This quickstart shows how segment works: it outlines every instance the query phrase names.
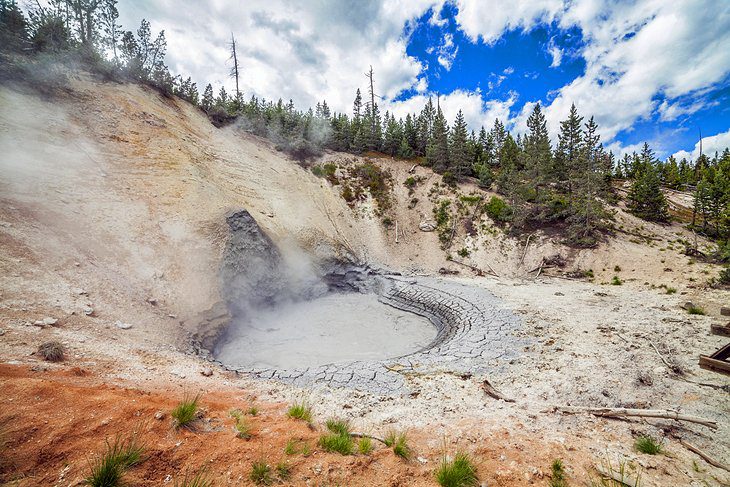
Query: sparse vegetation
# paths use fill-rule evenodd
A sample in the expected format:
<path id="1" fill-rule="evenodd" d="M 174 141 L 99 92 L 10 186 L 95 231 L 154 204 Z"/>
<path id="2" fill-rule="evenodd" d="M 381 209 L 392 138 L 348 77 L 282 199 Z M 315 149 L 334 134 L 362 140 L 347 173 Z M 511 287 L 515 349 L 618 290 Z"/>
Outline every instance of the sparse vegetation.
<path id="1" fill-rule="evenodd" d="M 253 437 L 251 430 L 251 427 L 247 420 L 243 415 L 240 410 L 234 410 L 230 412 L 231 417 L 233 417 L 235 421 L 235 425 L 234 426 L 237 433 L 236 437 L 247 440 Z"/>
<path id="2" fill-rule="evenodd" d="M 41 344 L 38 348 L 38 353 L 44 360 L 54 362 L 64 361 L 65 350 L 64 346 L 60 342 L 56 341 L 49 341 Z"/>
<path id="3" fill-rule="evenodd" d="M 695 305 L 691 305 L 687 307 L 687 312 L 691 315 L 704 315 L 706 314 L 703 308 L 700 307 Z"/>
<path id="4" fill-rule="evenodd" d="M 615 276 L 612 278 L 611 285 L 619 286 L 623 284 L 623 281 L 617 276 Z"/>
<path id="5" fill-rule="evenodd" d="M 561 459 L 555 459 L 551 465 L 551 475 L 549 483 L 549 487 L 567 487 L 568 485 L 566 480 L 565 469 Z"/>
<path id="6" fill-rule="evenodd" d="M 285 481 L 290 479 L 292 469 L 290 465 L 283 461 L 276 464 L 276 469 L 277 475 L 280 481 Z"/>
<path id="7" fill-rule="evenodd" d="M 513 216 L 513 209 L 502 199 L 496 196 L 492 196 L 489 201 L 485 205 L 485 211 L 490 218 L 496 223 L 503 224 L 510 222 Z"/>
<path id="8" fill-rule="evenodd" d="M 106 441 L 106 447 L 104 452 L 99 454 L 91 461 L 90 474 L 84 482 L 92 487 L 115 487 L 123 485 L 123 476 L 128 469 L 142 462 L 143 460 L 144 445 L 140 442 L 138 433 L 136 431 L 127 438 L 122 438 L 120 435 L 115 438 L 114 442 Z"/>
<path id="9" fill-rule="evenodd" d="M 407 436 L 404 432 L 399 433 L 395 431 L 391 431 L 385 436 L 384 441 L 387 446 L 392 448 L 395 454 L 405 460 L 409 460 L 411 456 L 411 451 L 407 441 Z"/>
<path id="10" fill-rule="evenodd" d="M 174 487 L 212 487 L 213 483 L 208 476 L 206 468 L 200 468 L 197 472 L 193 473 L 188 470 L 185 473 L 182 479 L 178 480 L 175 480 Z"/>
<path id="11" fill-rule="evenodd" d="M 650 455 L 655 455 L 659 454 L 663 452 L 663 446 L 662 442 L 650 436 L 646 435 L 642 435 L 635 440 L 634 447 L 638 452 Z"/>
<path id="12" fill-rule="evenodd" d="M 271 467 L 264 461 L 257 461 L 252 464 L 252 468 L 249 477 L 251 481 L 258 485 L 269 485 L 273 484 L 274 480 Z"/>
<path id="13" fill-rule="evenodd" d="M 371 439 L 367 437 L 361 437 L 358 442 L 358 453 L 366 455 L 373 451 L 374 447 Z"/>
<path id="14" fill-rule="evenodd" d="M 349 435 L 344 435 L 333 433 L 328 433 L 321 436 L 319 440 L 319 446 L 328 452 L 336 452 L 345 455 L 352 455 L 354 448 L 354 443 L 352 439 Z"/>
<path id="15" fill-rule="evenodd" d="M 590 478 L 590 487 L 641 487 L 641 474 L 628 461 L 624 460 L 619 461 L 617 468 L 608 458 L 601 463 L 602 468 L 608 475 L 601 474 L 598 478 Z"/>
<path id="16" fill-rule="evenodd" d="M 345 435 L 349 436 L 350 432 L 350 426 L 348 421 L 343 419 L 334 418 L 326 420 L 326 426 L 329 431 L 336 434 Z"/>
<path id="17" fill-rule="evenodd" d="M 468 454 L 460 452 L 454 456 L 453 460 L 449 461 L 445 458 L 442 460 L 441 464 L 435 473 L 436 481 L 443 487 L 473 487 L 478 485 L 478 480 L 476 468 Z"/>
<path id="18" fill-rule="evenodd" d="M 258 407 L 252 405 L 247 409 L 246 413 L 252 416 L 257 416 L 259 412 L 259 411 Z"/>
<path id="19" fill-rule="evenodd" d="M 291 418 L 301 420 L 311 424 L 312 420 L 312 410 L 310 405 L 305 401 L 292 404 L 289 408 L 287 412 L 287 416 Z"/>
<path id="20" fill-rule="evenodd" d="M 174 421 L 175 428 L 191 427 L 194 422 L 198 419 L 200 394 L 190 398 L 185 398 L 172 410 L 171 415 Z"/>

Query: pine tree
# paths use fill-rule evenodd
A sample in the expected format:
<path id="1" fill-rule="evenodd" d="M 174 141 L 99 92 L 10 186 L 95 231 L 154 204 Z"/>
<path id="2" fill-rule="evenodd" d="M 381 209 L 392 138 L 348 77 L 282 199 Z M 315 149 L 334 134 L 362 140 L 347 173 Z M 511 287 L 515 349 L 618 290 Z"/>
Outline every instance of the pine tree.
<path id="1" fill-rule="evenodd" d="M 458 111 L 449 139 L 449 170 L 455 175 L 457 179 L 470 175 L 472 162 L 468 149 L 467 128 L 462 111 Z"/>
<path id="2" fill-rule="evenodd" d="M 22 11 L 18 6 L 15 0 L 0 0 L 0 50 L 20 50 L 28 43 L 28 23 Z"/>
<path id="3" fill-rule="evenodd" d="M 669 221 L 668 207 L 666 199 L 661 190 L 661 184 L 659 175 L 654 162 L 653 154 L 647 143 L 645 143 L 640 157 L 638 157 L 639 163 L 636 174 L 628 195 L 628 207 L 631 212 L 640 218 L 650 221 L 661 222 Z"/>
<path id="4" fill-rule="evenodd" d="M 573 187 L 579 169 L 582 150 L 582 130 L 581 125 L 584 117 L 579 116 L 574 103 L 571 107 L 568 118 L 560 123 L 561 127 L 560 133 L 558 137 L 558 144 L 553 171 L 553 176 L 559 181 L 568 183 L 568 195 L 572 200 L 573 194 Z"/>
<path id="5" fill-rule="evenodd" d="M 535 106 L 527 121 L 529 131 L 524 140 L 526 177 L 535 187 L 539 195 L 539 188 L 546 183 L 552 168 L 552 151 L 545 118 L 538 102 Z"/>
<path id="6" fill-rule="evenodd" d="M 209 112 L 212 108 L 214 104 L 213 89 L 211 84 L 209 83 L 206 87 L 203 94 L 201 102 L 201 107 L 205 112 Z"/>
<path id="7" fill-rule="evenodd" d="M 446 171 L 449 166 L 448 129 L 444 115 L 439 106 L 433 124 L 432 135 L 426 157 L 428 165 L 432 167 L 434 171 L 440 173 Z"/>

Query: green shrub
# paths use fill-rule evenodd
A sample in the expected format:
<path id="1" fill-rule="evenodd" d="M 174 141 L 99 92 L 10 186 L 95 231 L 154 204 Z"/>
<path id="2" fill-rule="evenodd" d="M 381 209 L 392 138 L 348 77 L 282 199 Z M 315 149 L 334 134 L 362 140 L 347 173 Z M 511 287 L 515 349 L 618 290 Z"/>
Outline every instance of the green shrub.
<path id="1" fill-rule="evenodd" d="M 291 418 L 301 420 L 311 424 L 312 418 L 312 410 L 310 405 L 307 402 L 303 401 L 302 402 L 298 402 L 291 405 L 287 412 L 287 416 Z"/>
<path id="2" fill-rule="evenodd" d="M 283 461 L 276 464 L 276 468 L 277 476 L 280 481 L 285 481 L 290 479 L 291 475 L 292 467 Z"/>
<path id="3" fill-rule="evenodd" d="M 619 265 L 617 265 L 614 267 L 614 271 L 617 272 L 621 272 L 622 269 L 621 268 Z"/>
<path id="4" fill-rule="evenodd" d="M 237 433 L 237 437 L 243 439 L 247 440 L 253 437 L 250 425 L 247 420 L 239 410 L 235 410 L 230 413 L 235 420 L 235 424 L 234 426 Z"/>
<path id="5" fill-rule="evenodd" d="M 271 485 L 274 481 L 272 474 L 272 469 L 266 462 L 262 461 L 257 461 L 252 464 L 252 469 L 249 477 L 251 481 L 258 485 Z"/>
<path id="6" fill-rule="evenodd" d="M 475 466 L 473 464 L 468 454 L 460 452 L 456 454 L 453 460 L 449 461 L 445 458 L 442 460 L 441 464 L 435 473 L 436 481 L 443 487 L 472 487 L 478 485 L 478 479 Z"/>
<path id="7" fill-rule="evenodd" d="M 718 282 L 722 284 L 726 285 L 730 284 L 730 266 L 725 266 L 720 272 L 718 278 Z"/>
<path id="8" fill-rule="evenodd" d="M 174 424 L 175 428 L 190 427 L 194 421 L 198 419 L 199 403 L 200 395 L 197 395 L 192 398 L 185 398 L 175 407 L 171 413 L 171 415 L 174 420 Z"/>
<path id="9" fill-rule="evenodd" d="M 623 283 L 619 277 L 618 276 L 614 276 L 612 279 L 611 284 L 617 286 L 619 286 L 623 284 Z"/>
<path id="10" fill-rule="evenodd" d="M 461 248 L 457 253 L 460 257 L 465 258 L 469 256 L 470 254 L 469 250 L 466 248 Z"/>
<path id="11" fill-rule="evenodd" d="M 497 223 L 503 224 L 512 220 L 513 214 L 513 209 L 502 199 L 496 196 L 492 196 L 485 206 L 485 211 L 490 218 Z"/>
<path id="12" fill-rule="evenodd" d="M 392 447 L 395 454 L 400 457 L 406 460 L 410 459 L 411 455 L 411 451 L 407 443 L 407 437 L 405 433 L 398 433 L 394 431 L 391 431 L 385 436 L 384 441 L 387 447 Z"/>
<path id="13" fill-rule="evenodd" d="M 650 436 L 646 435 L 643 435 L 638 437 L 635 441 L 634 446 L 637 451 L 646 454 L 655 455 L 663 452 L 663 446 L 662 442 L 657 440 Z"/>

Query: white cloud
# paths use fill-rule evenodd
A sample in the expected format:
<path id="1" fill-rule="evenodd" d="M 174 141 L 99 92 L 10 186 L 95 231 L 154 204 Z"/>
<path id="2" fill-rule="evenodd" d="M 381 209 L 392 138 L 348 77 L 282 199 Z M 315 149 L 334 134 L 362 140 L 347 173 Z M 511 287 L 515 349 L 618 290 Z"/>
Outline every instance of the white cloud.
<path id="1" fill-rule="evenodd" d="M 481 40 L 488 44 L 494 43 L 503 35 L 504 31 L 521 28 L 527 30 L 542 22 L 550 22 L 563 10 L 563 0 L 514 0 L 508 3 L 497 0 L 454 0 L 458 10 L 456 20 L 466 35 L 473 41 Z"/>
<path id="2" fill-rule="evenodd" d="M 730 129 L 724 132 L 711 136 L 702 138 L 702 153 L 711 157 L 717 152 L 720 153 L 725 149 L 730 147 Z M 691 151 L 682 150 L 673 154 L 678 161 L 684 158 L 688 160 L 693 160 L 699 157 L 700 149 L 699 140 Z"/>
<path id="3" fill-rule="evenodd" d="M 513 93 L 505 100 L 491 100 L 485 101 L 479 89 L 473 91 L 463 90 L 456 90 L 451 93 L 439 97 L 438 102 L 449 124 L 453 123 L 458 111 L 462 110 L 466 122 L 470 130 L 478 131 L 482 125 L 489 130 L 497 117 L 504 123 L 509 119 L 510 111 L 517 99 L 517 95 Z M 425 94 L 415 96 L 403 101 L 390 102 L 385 107 L 398 117 L 404 117 L 409 113 L 418 115 L 430 96 Z M 435 106 L 437 101 L 436 95 L 431 95 Z"/>
<path id="4" fill-rule="evenodd" d="M 443 42 L 438 49 L 439 55 L 437 59 L 440 65 L 444 67 L 448 71 L 450 70 L 458 52 L 458 46 L 455 46 L 453 39 L 453 34 L 448 33 L 444 35 Z"/>
<path id="5" fill-rule="evenodd" d="M 174 73 L 193 77 L 201 91 L 209 81 L 217 88 L 223 83 L 230 93 L 235 83 L 227 76 L 229 70 L 227 45 L 232 31 L 238 40 L 241 71 L 241 88 L 247 98 L 252 94 L 269 99 L 292 98 L 299 107 L 306 108 L 323 99 L 335 110 L 350 112 L 355 91 L 358 87 L 365 91 L 365 73 L 372 64 L 375 74 L 375 90 L 378 95 L 391 98 L 403 90 L 413 88 L 425 89 L 421 80 L 423 68 L 420 62 L 406 53 L 407 38 L 403 35 L 404 27 L 427 11 L 437 1 L 431 0 L 407 0 L 400 2 L 343 2 L 336 0 L 324 0 L 316 2 L 297 2 L 293 0 L 248 0 L 244 9 L 232 1 L 220 0 L 186 2 L 184 8 L 172 0 L 129 0 L 119 5 L 122 22 L 127 30 L 136 30 L 142 17 L 151 20 L 153 31 L 165 29 L 168 43 L 167 62 Z"/>
<path id="6" fill-rule="evenodd" d="M 472 41 L 496 42 L 507 30 L 519 28 L 528 30 L 540 23 L 555 21 L 563 28 L 577 27 L 581 29 L 585 44 L 580 51 L 586 62 L 585 73 L 555 92 L 555 99 L 544 110 L 554 133 L 557 129 L 558 122 L 566 116 L 571 104 L 575 103 L 582 115 L 594 115 L 604 137 L 609 141 L 621 131 L 628 129 L 638 120 L 647 119 L 657 114 L 667 120 L 699 109 L 697 105 L 682 106 L 671 102 L 680 97 L 697 97 L 713 86 L 727 78 L 730 68 L 730 2 L 694 0 L 643 0 L 639 2 L 615 2 L 607 0 L 540 0 L 536 1 L 518 0 L 507 8 L 496 0 L 454 0 L 459 9 L 456 19 L 459 26 Z M 550 50 L 553 66 L 562 61 L 562 53 Z M 671 100 L 663 106 L 656 101 L 663 98 Z"/>
<path id="7" fill-rule="evenodd" d="M 547 49 L 550 55 L 552 60 L 550 66 L 552 68 L 559 67 L 561 64 L 563 55 L 563 51 L 555 43 L 554 38 L 551 38 L 548 44 Z"/>

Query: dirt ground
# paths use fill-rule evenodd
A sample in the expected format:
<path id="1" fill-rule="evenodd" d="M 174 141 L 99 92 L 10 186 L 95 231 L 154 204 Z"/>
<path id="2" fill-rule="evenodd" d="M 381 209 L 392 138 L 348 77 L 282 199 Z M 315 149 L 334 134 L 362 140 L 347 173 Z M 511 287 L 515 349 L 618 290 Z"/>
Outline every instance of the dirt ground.
<path id="1" fill-rule="evenodd" d="M 617 233 L 596 249 L 577 251 L 538 231 L 529 240 L 509 238 L 483 216 L 488 231 L 475 238 L 458 231 L 452 248 L 470 248 L 466 263 L 484 269 L 491 266 L 500 277 L 477 277 L 467 268 L 447 260 L 435 234 L 418 231 L 419 222 L 432 217 L 434 175 L 426 169 L 384 157 L 372 160 L 393 173 L 394 219 L 398 221 L 399 237 L 372 212 L 372 201 L 350 208 L 339 195 L 341 190 L 289 160 L 266 143 L 231 129 L 215 129 L 196 109 L 133 84 L 99 84 L 83 76 L 70 81 L 70 91 L 47 99 L 20 87 L 0 87 L 0 379 L 2 386 L 0 421 L 5 438 L 0 479 L 10 485 L 78 485 L 88 473 L 89 459 L 116 435 L 140 428 L 150 456 L 128 474 L 132 485 L 173 485 L 184 471 L 205 465 L 217 485 L 246 485 L 253 461 L 288 462 L 294 467 L 289 485 L 435 485 L 432 472 L 442 457 L 463 449 L 473 455 L 484 485 L 546 485 L 552 459 L 563 458 L 573 486 L 596 478 L 595 464 L 629 461 L 642 470 L 642 485 L 729 485 L 729 472 L 711 466 L 679 444 L 681 438 L 728 465 L 730 461 L 730 379 L 698 368 L 697 358 L 724 345 L 723 339 L 709 334 L 710 324 L 728 321 L 718 313 L 729 293 L 705 286 L 719 269 L 684 256 L 682 242 L 695 238 L 679 224 L 660 226 L 641 222 L 616 208 Z M 460 272 L 450 279 L 486 288 L 522 317 L 523 325 L 514 338 L 528 341 L 520 358 L 493 363 L 489 381 L 516 403 L 499 402 L 483 394 L 481 378 L 436 374 L 407 377 L 415 394 L 383 398 L 347 389 L 298 388 L 237 375 L 209 365 L 190 352 L 187 339 L 198 314 L 220 301 L 218 267 L 225 236 L 225 214 L 245 207 L 281 247 L 296 247 L 317 258 L 348 255 L 372 265 L 415 274 L 437 274 L 441 267 Z M 314 447 L 325 418 L 349 417 L 355 430 L 383 436 L 389 429 L 407 430 L 415 457 L 406 463 L 382 447 L 369 456 L 344 457 L 315 450 L 309 457 L 283 454 L 288 439 L 304 439 Z M 555 405 L 673 409 L 719 422 L 718 429 L 666 420 L 612 420 L 549 411 Z M 196 431 L 174 431 L 168 413 L 183 396 L 201 392 L 205 414 Z M 251 420 L 256 435 L 249 441 L 236 439 L 228 410 L 256 403 L 262 412 Z M 305 399 L 314 406 L 315 430 L 284 416 L 288 403 Z M 640 433 L 664 438 L 666 454 L 653 457 L 637 453 L 631 446 Z M 64 363 L 43 362 L 34 353 L 40 343 L 59 339 L 67 349 Z M 564 254 L 567 268 L 536 271 L 545 256 Z M 322 159 L 346 166 L 363 160 L 349 155 L 328 154 Z M 593 270 L 593 281 L 567 279 L 564 270 Z M 690 300 L 707 311 L 707 316 L 689 315 L 680 305 Z M 413 173 L 423 178 L 411 195 L 402 182 Z M 456 197 L 442 187 L 438 198 Z M 615 275 L 623 285 L 609 285 Z M 460 192 L 478 191 L 467 185 Z M 211 366 L 212 376 L 200 375 Z"/>

